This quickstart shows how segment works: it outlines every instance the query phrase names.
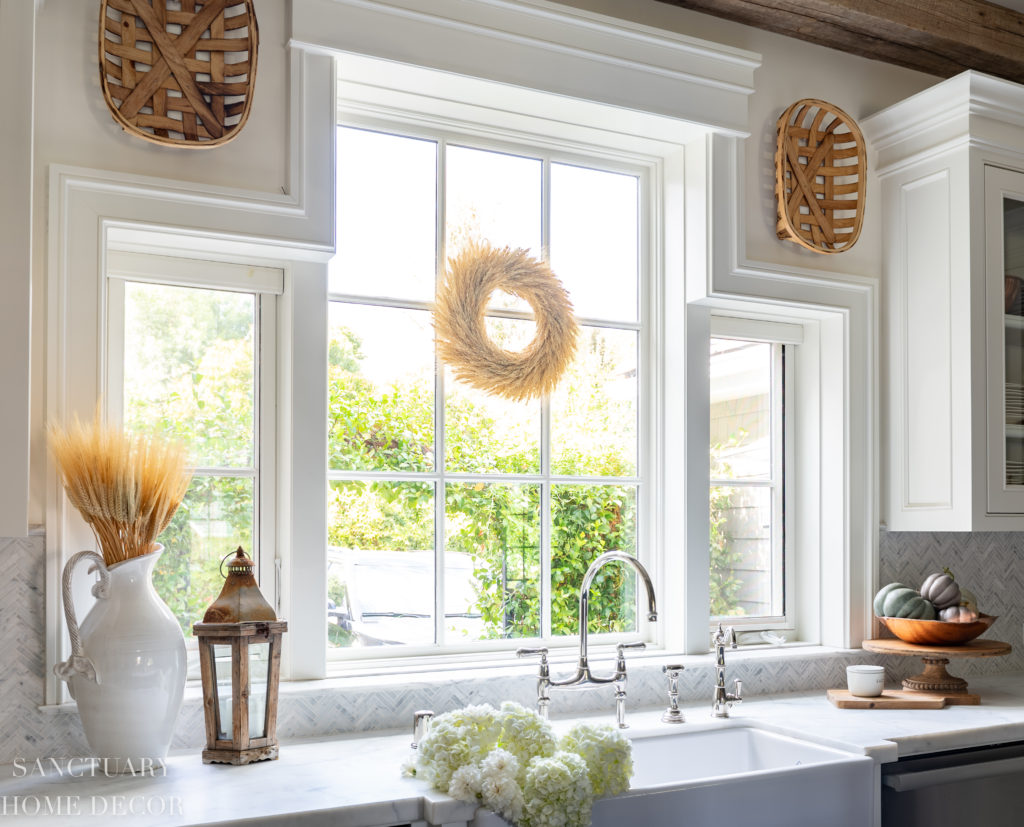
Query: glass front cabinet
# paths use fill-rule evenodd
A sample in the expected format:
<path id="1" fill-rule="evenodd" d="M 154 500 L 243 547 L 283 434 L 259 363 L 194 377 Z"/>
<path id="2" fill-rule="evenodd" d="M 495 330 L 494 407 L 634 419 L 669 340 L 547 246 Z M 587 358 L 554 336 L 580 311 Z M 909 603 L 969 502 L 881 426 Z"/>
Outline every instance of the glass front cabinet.
<path id="1" fill-rule="evenodd" d="M 986 287 L 987 397 L 988 401 L 987 434 L 988 453 L 987 498 L 988 512 L 994 514 L 1014 514 L 1024 511 L 1024 173 L 987 165 L 985 169 L 985 254 Z"/>
<path id="2" fill-rule="evenodd" d="M 966 71 L 859 122 L 876 155 L 875 172 L 881 183 L 882 265 L 880 284 L 880 517 L 890 531 L 1024 531 L 1024 132 L 1019 123 L 1024 106 L 1024 85 Z"/>

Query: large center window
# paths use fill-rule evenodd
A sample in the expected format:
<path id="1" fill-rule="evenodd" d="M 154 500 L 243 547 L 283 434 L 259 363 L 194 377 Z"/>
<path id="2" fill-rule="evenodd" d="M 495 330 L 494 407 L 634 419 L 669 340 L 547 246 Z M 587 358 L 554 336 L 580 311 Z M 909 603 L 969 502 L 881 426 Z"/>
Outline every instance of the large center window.
<path id="1" fill-rule="evenodd" d="M 589 564 L 602 552 L 618 549 L 644 558 L 644 368 L 645 170 L 605 159 L 398 125 L 361 123 L 338 127 L 337 250 L 329 272 L 327 526 L 328 641 L 334 653 L 455 650 L 484 641 L 564 638 L 578 632 L 578 589 Z M 477 391 L 458 381 L 436 355 L 430 309 L 447 260 L 473 240 L 517 248 L 548 261 L 570 295 L 581 329 L 575 358 L 553 395 L 533 402 L 512 402 Z M 633 570 L 613 565 L 604 569 L 592 586 L 591 633 L 638 632 Z M 510 352 L 524 349 L 536 332 L 529 306 L 507 294 L 493 295 L 486 326 L 492 339 Z"/>

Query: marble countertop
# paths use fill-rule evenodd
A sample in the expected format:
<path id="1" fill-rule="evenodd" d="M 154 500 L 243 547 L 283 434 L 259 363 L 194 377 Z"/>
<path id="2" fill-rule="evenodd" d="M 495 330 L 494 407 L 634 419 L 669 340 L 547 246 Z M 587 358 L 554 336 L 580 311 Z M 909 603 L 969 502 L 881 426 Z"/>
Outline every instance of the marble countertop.
<path id="1" fill-rule="evenodd" d="M 0 766 L 0 819 L 25 817 L 41 827 L 83 821 L 104 824 L 124 820 L 129 825 L 194 825 L 230 822 L 249 825 L 264 823 L 364 827 L 426 821 L 437 824 L 470 821 L 475 808 L 428 790 L 421 781 L 401 777 L 400 766 L 410 755 L 408 732 L 381 735 L 282 743 L 279 760 L 240 767 L 202 764 L 197 751 L 171 755 L 166 770 L 150 775 L 105 777 L 101 766 L 93 770 L 83 761 L 57 757 L 37 763 L 25 761 Z M 1024 673 L 971 679 L 971 689 L 983 698 L 980 706 L 953 706 L 938 710 L 840 710 L 830 705 L 823 692 L 753 697 L 736 707 L 727 726 L 752 725 L 873 757 L 880 764 L 911 755 L 1024 739 Z M 724 725 L 709 718 L 709 704 L 683 706 L 688 723 L 672 728 L 660 722 L 661 708 L 628 712 L 631 737 Z M 590 721 L 613 723 L 612 709 Z M 568 724 L 568 720 L 554 720 L 557 728 Z"/>

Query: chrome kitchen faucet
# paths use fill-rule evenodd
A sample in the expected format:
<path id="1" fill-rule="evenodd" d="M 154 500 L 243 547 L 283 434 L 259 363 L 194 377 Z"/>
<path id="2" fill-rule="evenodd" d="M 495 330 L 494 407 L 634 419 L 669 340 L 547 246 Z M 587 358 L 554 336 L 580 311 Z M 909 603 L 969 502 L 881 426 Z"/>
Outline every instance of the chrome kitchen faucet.
<path id="1" fill-rule="evenodd" d="M 592 673 L 588 659 L 588 639 L 589 591 L 597 572 L 608 563 L 616 561 L 632 565 L 638 573 L 646 588 L 648 600 L 648 621 L 657 621 L 656 599 L 652 582 L 647 570 L 633 557 L 621 551 L 608 551 L 596 558 L 587 570 L 580 588 L 579 603 L 579 657 L 575 675 L 559 680 L 550 677 L 547 647 L 517 649 L 517 656 L 539 655 L 541 659 L 537 683 L 537 708 L 540 716 L 547 718 L 550 699 L 549 688 L 554 687 L 568 687 L 591 688 L 609 684 L 615 684 L 616 718 L 619 728 L 626 728 L 625 717 L 625 707 L 627 676 L 624 649 L 645 648 L 644 642 L 617 644 L 617 659 L 614 673 L 607 676 L 597 676 Z"/>

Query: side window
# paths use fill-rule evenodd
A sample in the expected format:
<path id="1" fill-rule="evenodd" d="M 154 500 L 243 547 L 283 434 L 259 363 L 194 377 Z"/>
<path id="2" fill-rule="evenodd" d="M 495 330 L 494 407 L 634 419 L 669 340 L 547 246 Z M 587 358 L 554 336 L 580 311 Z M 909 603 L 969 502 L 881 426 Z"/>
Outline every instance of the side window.
<path id="1" fill-rule="evenodd" d="M 787 567 L 785 514 L 786 456 L 786 345 L 772 342 L 713 336 L 710 343 L 710 591 L 712 623 L 727 618 L 732 625 L 769 626 L 784 625 L 787 613 L 786 596 Z"/>
<path id="2" fill-rule="evenodd" d="M 154 586 L 176 616 L 187 638 L 223 585 L 219 561 L 240 545 L 259 562 L 273 513 L 267 506 L 269 483 L 263 479 L 273 438 L 266 438 L 261 403 L 273 398 L 272 382 L 261 355 L 272 336 L 274 295 L 203 286 L 204 263 L 181 259 L 176 266 L 194 269 L 195 286 L 160 282 L 160 257 L 134 256 L 121 257 L 112 252 L 108 294 L 108 362 L 106 399 L 110 414 L 135 433 L 154 432 L 183 443 L 195 474 L 183 504 L 158 540 L 166 547 L 154 574 Z M 118 276 L 118 261 L 132 260 L 131 273 Z M 145 280 L 137 279 L 140 261 L 147 262 Z"/>

